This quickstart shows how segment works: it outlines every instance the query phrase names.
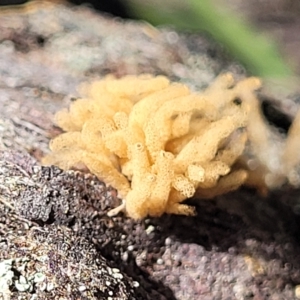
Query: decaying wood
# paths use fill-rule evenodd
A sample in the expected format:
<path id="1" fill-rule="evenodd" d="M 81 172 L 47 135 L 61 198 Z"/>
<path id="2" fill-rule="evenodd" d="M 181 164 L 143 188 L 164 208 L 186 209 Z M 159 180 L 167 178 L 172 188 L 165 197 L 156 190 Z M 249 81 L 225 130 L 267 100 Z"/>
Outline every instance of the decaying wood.
<path id="1" fill-rule="evenodd" d="M 117 192 L 91 175 L 72 171 L 64 172 L 54 167 L 41 167 L 39 160 L 48 150 L 48 140 L 60 131 L 52 123 L 53 113 L 68 104 L 76 94 L 77 84 L 111 73 L 118 75 L 146 73 L 161 74 L 186 83 L 194 89 L 204 88 L 219 72 L 231 70 L 238 76 L 243 76 L 242 68 L 227 60 L 217 46 L 198 35 L 183 35 L 169 29 L 158 30 L 146 24 L 120 21 L 98 15 L 85 8 L 75 9 L 58 5 L 44 5 L 33 3 L 30 10 L 5 11 L 0 18 L 0 249 L 0 285 L 3 299 L 15 299 L 22 293 L 23 299 L 32 299 L 34 294 L 39 299 L 146 299 L 210 299 L 243 298 L 265 299 L 269 293 L 276 299 L 294 299 L 300 280 L 299 250 L 295 235 L 299 233 L 297 218 L 298 197 L 296 191 L 273 194 L 267 199 L 261 199 L 252 191 L 244 190 L 219 198 L 212 202 L 198 202 L 197 217 L 164 216 L 159 219 L 147 219 L 141 222 L 135 222 L 121 215 L 110 218 L 106 215 L 107 211 L 118 204 Z"/>

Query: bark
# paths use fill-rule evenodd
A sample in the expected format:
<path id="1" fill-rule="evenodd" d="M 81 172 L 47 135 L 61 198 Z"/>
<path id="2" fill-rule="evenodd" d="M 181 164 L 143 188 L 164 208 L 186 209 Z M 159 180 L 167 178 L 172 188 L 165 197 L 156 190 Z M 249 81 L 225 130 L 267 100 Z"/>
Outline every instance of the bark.
<path id="1" fill-rule="evenodd" d="M 297 286 L 300 282 L 299 248 L 296 237 L 299 231 L 297 212 L 298 202 L 297 191 L 276 192 L 264 200 L 251 190 L 243 190 L 209 201 L 196 201 L 198 217 L 167 216 L 135 222 L 122 215 L 111 218 L 107 217 L 106 212 L 119 204 L 117 192 L 93 176 L 73 171 L 64 172 L 55 167 L 42 167 L 38 161 L 48 150 L 48 140 L 60 131 L 52 122 L 53 113 L 66 105 L 75 97 L 78 84 L 112 73 L 117 76 L 145 73 L 161 74 L 188 84 L 195 90 L 207 85 L 218 73 L 230 70 L 238 76 L 245 75 L 242 67 L 228 60 L 222 50 L 202 36 L 178 33 L 171 29 L 156 29 L 146 24 L 123 21 L 98 15 L 86 8 L 75 8 L 59 5 L 33 3 L 22 9 L 2 11 L 0 21 L 0 245 L 0 288 L 4 299 L 17 299 L 21 294 L 24 299 L 32 299 L 33 295 L 39 299 L 149 299 L 240 299 L 247 297 L 264 300 L 271 294 L 273 299 L 296 299 Z"/>

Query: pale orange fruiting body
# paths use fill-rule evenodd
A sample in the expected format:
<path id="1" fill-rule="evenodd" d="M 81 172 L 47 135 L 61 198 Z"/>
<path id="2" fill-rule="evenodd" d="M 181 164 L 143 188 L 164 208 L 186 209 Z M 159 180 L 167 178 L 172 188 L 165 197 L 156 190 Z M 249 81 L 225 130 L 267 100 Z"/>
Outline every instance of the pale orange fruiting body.
<path id="1" fill-rule="evenodd" d="M 137 219 L 149 216 L 158 216 L 167 213 L 191 215 L 195 212 L 193 208 L 182 203 L 185 199 L 195 195 L 201 198 L 210 198 L 235 189 L 247 181 L 249 170 L 241 158 L 247 141 L 252 140 L 254 144 L 258 142 L 249 116 L 257 115 L 255 92 L 260 86 L 259 80 L 255 78 L 244 79 L 235 85 L 233 78 L 229 73 L 218 77 L 214 83 L 202 93 L 191 93 L 187 86 L 177 83 L 170 83 L 168 79 L 162 76 L 154 77 L 150 75 L 130 76 L 119 79 L 109 77 L 103 80 L 86 85 L 82 88 L 83 98 L 70 105 L 69 111 L 64 110 L 57 113 L 55 120 L 66 132 L 54 139 L 51 143 L 52 153 L 43 159 L 45 164 L 54 164 L 66 169 L 81 163 L 102 180 L 116 188 L 124 201 L 119 209 L 125 210 L 130 217 Z M 289 142 L 286 153 L 291 152 Z"/>

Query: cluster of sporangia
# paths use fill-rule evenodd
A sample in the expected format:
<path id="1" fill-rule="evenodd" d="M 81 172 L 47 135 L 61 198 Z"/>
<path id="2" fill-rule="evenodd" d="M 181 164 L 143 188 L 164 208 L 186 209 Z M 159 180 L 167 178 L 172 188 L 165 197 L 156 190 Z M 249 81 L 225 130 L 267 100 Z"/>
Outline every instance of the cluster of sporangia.
<path id="1" fill-rule="evenodd" d="M 136 219 L 148 216 L 159 216 L 165 213 L 192 215 L 195 211 L 192 207 L 182 203 L 186 199 L 194 196 L 198 198 L 210 198 L 236 189 L 243 184 L 253 185 L 263 192 L 268 188 L 282 184 L 287 180 L 296 186 L 299 182 L 296 170 L 298 164 L 296 132 L 300 117 L 296 118 L 286 141 L 280 140 L 274 143 L 274 134 L 263 119 L 255 92 L 260 86 L 260 81 L 256 78 L 249 78 L 242 80 L 236 84 L 229 73 L 218 77 L 213 84 L 202 93 L 193 93 L 183 84 L 170 82 L 166 77 L 149 75 L 129 76 L 119 79 L 111 77 L 83 86 L 81 92 L 85 97 L 74 101 L 69 108 L 58 112 L 55 117 L 55 121 L 65 132 L 51 141 L 50 146 L 52 153 L 44 158 L 44 164 L 53 164 L 65 169 L 85 167 L 100 179 L 116 188 L 124 202 L 117 208 L 111 211 L 110 216 L 123 209 L 131 217 Z"/>

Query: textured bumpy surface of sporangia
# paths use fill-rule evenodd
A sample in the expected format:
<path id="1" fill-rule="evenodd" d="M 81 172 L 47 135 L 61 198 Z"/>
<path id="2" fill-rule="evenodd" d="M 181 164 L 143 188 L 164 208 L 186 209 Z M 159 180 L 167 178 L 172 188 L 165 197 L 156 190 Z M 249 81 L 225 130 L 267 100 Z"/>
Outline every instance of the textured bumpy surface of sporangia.
<path id="1" fill-rule="evenodd" d="M 230 74 L 225 74 L 216 79 L 214 83 L 202 93 L 192 93 L 187 86 L 180 83 L 172 83 L 164 76 L 154 77 L 150 75 L 128 76 L 118 80 L 112 77 L 83 86 L 80 91 L 84 97 L 73 102 L 69 108 L 58 112 L 55 116 L 55 121 L 65 132 L 51 141 L 50 146 L 52 153 L 44 158 L 44 164 L 53 164 L 65 169 L 86 167 L 99 178 L 116 188 L 125 201 L 120 207 L 125 209 L 129 216 L 136 218 L 142 218 L 148 215 L 159 216 L 165 213 L 170 213 L 190 215 L 194 214 L 193 208 L 180 202 L 195 195 L 201 198 L 210 198 L 238 188 L 247 179 L 247 171 L 241 168 L 235 167 L 236 160 L 243 152 L 247 138 L 246 128 L 249 111 L 248 99 L 254 98 L 253 92 L 260 87 L 260 81 L 256 78 L 244 79 L 235 85 L 233 78 Z"/>
<path id="2" fill-rule="evenodd" d="M 51 141 L 50 146 L 52 153 L 44 158 L 44 163 L 57 165 L 63 169 L 78 168 L 87 168 L 99 178 L 117 189 L 124 202 L 118 207 L 110 212 L 110 216 L 124 209 L 130 217 L 137 219 L 149 216 L 159 216 L 164 213 L 194 215 L 193 207 L 181 203 L 186 199 L 194 196 L 209 199 L 236 189 L 243 184 L 254 187 L 264 194 L 270 189 L 280 187 L 286 183 L 298 188 L 300 184 L 298 172 L 299 156 L 297 152 L 299 142 L 297 137 L 300 120 L 300 114 L 297 115 L 289 131 L 286 139 L 268 125 L 262 114 L 256 92 L 261 84 L 258 78 L 247 78 L 235 83 L 232 75 L 226 74 L 219 76 L 207 89 L 200 93 L 192 93 L 187 86 L 180 83 L 172 83 L 164 76 L 143 75 L 129 76 L 119 79 L 109 76 L 103 80 L 83 85 L 80 92 L 84 97 L 73 102 L 68 109 L 61 110 L 55 116 L 55 121 L 65 132 Z"/>

